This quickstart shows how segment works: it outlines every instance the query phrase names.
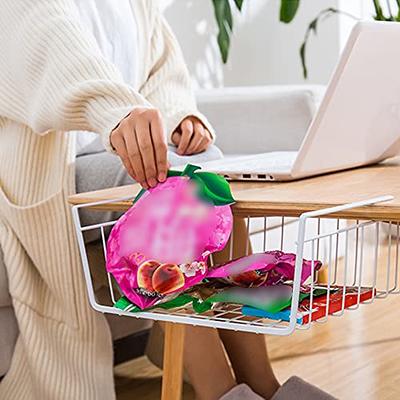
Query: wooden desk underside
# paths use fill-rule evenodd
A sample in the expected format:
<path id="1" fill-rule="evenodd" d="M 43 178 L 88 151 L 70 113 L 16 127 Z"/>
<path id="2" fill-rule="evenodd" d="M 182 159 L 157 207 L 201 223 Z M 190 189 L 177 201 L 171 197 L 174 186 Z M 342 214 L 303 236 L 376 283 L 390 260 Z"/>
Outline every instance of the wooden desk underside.
<path id="1" fill-rule="evenodd" d="M 372 206 L 368 206 L 330 215 L 332 217 L 355 219 L 367 219 L 400 221 L 400 158 L 395 158 L 380 164 L 292 182 L 232 182 L 231 186 L 234 197 L 237 201 L 233 208 L 235 215 L 242 216 L 298 216 L 304 212 L 372 198 L 384 195 L 394 195 L 394 200 Z M 136 184 L 74 195 L 69 198 L 70 204 L 82 204 L 90 202 L 123 198 L 132 195 L 133 198 L 141 188 Z M 125 211 L 130 205 L 131 201 L 118 201 L 93 208 L 105 210 Z"/>

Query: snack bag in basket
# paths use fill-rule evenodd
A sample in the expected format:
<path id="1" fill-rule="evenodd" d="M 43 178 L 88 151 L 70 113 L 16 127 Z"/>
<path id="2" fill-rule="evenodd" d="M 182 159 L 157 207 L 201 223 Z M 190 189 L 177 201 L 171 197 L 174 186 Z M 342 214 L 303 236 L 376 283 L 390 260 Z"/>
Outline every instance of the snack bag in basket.
<path id="1" fill-rule="evenodd" d="M 167 180 L 153 188 L 141 192 L 130 209 L 117 221 L 110 233 L 107 244 L 107 271 L 113 275 L 124 295 L 133 303 L 142 309 L 147 308 L 164 301 L 202 281 L 206 275 L 208 256 L 213 252 L 222 250 L 228 241 L 232 228 L 233 219 L 230 205 L 234 202 L 227 182 L 221 177 L 212 173 L 198 171 L 199 167 L 188 165 L 183 172 L 170 171 Z"/>
<path id="2" fill-rule="evenodd" d="M 207 278 L 221 278 L 233 285 L 245 287 L 254 287 L 275 285 L 293 280 L 294 278 L 296 255 L 291 253 L 287 253 L 277 250 L 258 253 L 242 257 L 210 270 L 207 275 Z M 315 260 L 313 265 L 311 260 L 303 260 L 302 264 L 301 285 L 310 277 L 313 267 L 316 272 L 323 264 L 319 261 Z"/>

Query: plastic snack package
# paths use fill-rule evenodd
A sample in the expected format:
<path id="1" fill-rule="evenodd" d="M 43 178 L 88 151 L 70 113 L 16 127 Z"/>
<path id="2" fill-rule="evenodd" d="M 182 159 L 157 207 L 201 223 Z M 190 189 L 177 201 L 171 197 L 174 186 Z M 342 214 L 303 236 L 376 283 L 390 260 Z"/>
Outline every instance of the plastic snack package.
<path id="1" fill-rule="evenodd" d="M 142 310 L 168 300 L 203 280 L 207 273 L 207 263 L 209 255 L 224 248 L 229 238 L 232 228 L 233 218 L 230 206 L 234 201 L 228 184 L 222 177 L 212 173 L 198 171 L 199 167 L 188 165 L 183 172 L 169 171 L 167 180 L 148 190 L 142 190 L 136 198 L 132 207 L 117 221 L 110 233 L 107 244 L 106 268 L 114 277 L 124 295 Z"/>
<path id="2" fill-rule="evenodd" d="M 332 286 L 328 289 L 322 286 L 313 290 L 312 308 L 310 305 L 311 301 L 310 292 L 306 293 L 300 293 L 299 302 L 296 318 L 298 324 L 307 324 L 311 321 L 315 321 L 345 309 L 353 306 L 360 302 L 370 300 L 375 294 L 375 290 L 370 287 L 350 287 Z M 291 309 L 287 308 L 277 313 L 266 312 L 257 308 L 244 306 L 241 311 L 245 315 L 286 321 L 290 321 Z"/>
<path id="3" fill-rule="evenodd" d="M 221 278 L 234 285 L 245 287 L 269 286 L 294 280 L 296 255 L 291 253 L 285 253 L 278 250 L 263 252 L 242 257 L 215 268 L 209 271 L 206 278 Z M 303 265 L 301 277 L 301 285 L 310 277 L 313 267 L 316 272 L 323 264 L 319 261 L 315 261 L 303 260 Z"/>
<path id="4" fill-rule="evenodd" d="M 292 294 L 292 288 L 288 285 L 277 285 L 275 286 L 267 286 L 246 288 L 242 287 L 233 287 L 227 288 L 213 295 L 206 300 L 207 302 L 216 303 L 231 303 L 245 305 L 249 306 L 272 313 L 277 313 L 290 305 Z"/>
<path id="5" fill-rule="evenodd" d="M 274 320 L 290 321 L 290 312 L 291 298 L 286 307 L 284 307 L 279 310 L 273 311 L 265 309 L 250 304 L 242 306 L 242 311 L 243 315 L 256 317 L 261 318 L 266 318 Z M 299 292 L 299 303 L 305 299 L 309 298 L 311 294 L 311 290 L 307 290 L 304 292 Z M 313 296 L 316 297 L 326 295 L 327 290 L 318 288 L 313 290 Z M 302 321 L 297 317 L 297 324 Z"/>
<path id="6" fill-rule="evenodd" d="M 155 308 L 172 309 L 177 307 L 181 307 L 190 303 L 194 311 L 198 313 L 202 313 L 211 310 L 217 303 L 227 303 L 245 305 L 253 307 L 271 313 L 277 313 L 290 305 L 292 293 L 292 288 L 288 285 L 275 285 L 277 286 L 247 288 L 237 287 L 226 287 L 222 289 L 213 289 L 208 291 L 208 293 L 214 293 L 204 299 L 204 291 L 200 288 L 189 291 L 190 292 L 180 294 L 176 297 L 167 301 L 153 306 Z M 129 312 L 137 312 L 142 310 L 138 307 L 133 305 L 126 297 L 122 297 L 115 305 L 117 308 L 126 309 L 129 307 Z"/>

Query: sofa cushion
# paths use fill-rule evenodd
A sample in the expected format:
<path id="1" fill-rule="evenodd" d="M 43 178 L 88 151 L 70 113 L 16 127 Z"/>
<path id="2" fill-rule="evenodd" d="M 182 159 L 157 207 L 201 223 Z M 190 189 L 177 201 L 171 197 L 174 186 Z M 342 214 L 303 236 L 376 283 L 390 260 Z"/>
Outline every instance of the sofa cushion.
<path id="1" fill-rule="evenodd" d="M 294 85 L 292 86 L 227 87 L 215 89 L 199 90 L 196 94 L 198 105 L 201 112 L 205 114 L 215 128 L 217 135 L 216 143 L 225 154 L 247 154 L 283 150 L 283 151 L 298 150 L 322 97 L 324 86 L 308 85 Z"/>

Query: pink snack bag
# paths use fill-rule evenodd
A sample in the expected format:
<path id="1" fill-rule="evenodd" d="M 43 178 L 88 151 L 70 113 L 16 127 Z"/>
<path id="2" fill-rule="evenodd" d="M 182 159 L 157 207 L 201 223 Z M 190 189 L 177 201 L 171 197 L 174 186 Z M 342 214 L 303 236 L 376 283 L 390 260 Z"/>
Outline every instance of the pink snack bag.
<path id="1" fill-rule="evenodd" d="M 294 279 L 296 255 L 291 253 L 287 253 L 277 250 L 254 254 L 238 258 L 220 266 L 218 266 L 208 272 L 207 278 L 221 278 L 229 283 L 237 286 L 248 287 L 268 286 L 279 284 L 290 281 Z M 312 270 L 317 271 L 323 264 L 319 261 L 315 260 L 313 265 L 311 260 L 302 260 L 301 285 L 312 275 Z"/>
<path id="2" fill-rule="evenodd" d="M 110 233 L 107 244 L 106 268 L 114 277 L 124 295 L 133 303 L 143 309 L 153 306 L 160 302 L 165 301 L 167 296 L 178 293 L 202 281 L 206 274 L 208 257 L 211 253 L 222 250 L 228 241 L 232 228 L 233 219 L 230 206 L 233 202 L 228 183 L 220 176 L 207 172 L 195 172 L 200 168 L 188 165 L 183 172 L 170 171 L 169 176 L 165 182 L 140 193 L 133 205 L 116 223 Z"/>

